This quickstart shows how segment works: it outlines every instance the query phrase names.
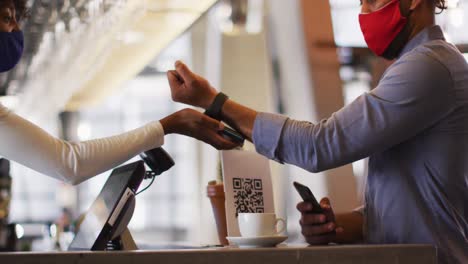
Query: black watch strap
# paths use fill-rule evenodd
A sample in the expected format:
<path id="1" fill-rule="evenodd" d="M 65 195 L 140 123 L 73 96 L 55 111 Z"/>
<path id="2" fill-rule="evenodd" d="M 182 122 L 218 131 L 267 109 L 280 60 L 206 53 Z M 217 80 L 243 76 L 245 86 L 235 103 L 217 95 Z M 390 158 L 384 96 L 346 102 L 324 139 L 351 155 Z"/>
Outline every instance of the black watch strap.
<path id="1" fill-rule="evenodd" d="M 222 119 L 221 116 L 222 108 L 224 104 L 229 98 L 228 96 L 221 92 L 215 97 L 215 98 L 212 104 L 206 109 L 205 114 L 212 118 L 217 120 L 221 120 Z"/>

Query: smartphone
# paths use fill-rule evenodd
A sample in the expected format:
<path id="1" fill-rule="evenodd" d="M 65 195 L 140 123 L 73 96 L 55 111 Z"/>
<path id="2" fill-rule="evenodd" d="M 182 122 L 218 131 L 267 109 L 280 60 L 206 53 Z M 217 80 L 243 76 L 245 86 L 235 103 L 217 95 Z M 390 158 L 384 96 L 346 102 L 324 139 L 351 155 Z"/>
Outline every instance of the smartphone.
<path id="1" fill-rule="evenodd" d="M 241 145 L 243 145 L 245 141 L 244 137 L 241 134 L 234 130 L 228 127 L 225 127 L 223 131 L 220 131 L 221 135 L 222 135 L 226 138 Z"/>
<path id="2" fill-rule="evenodd" d="M 304 201 L 312 203 L 313 206 L 312 213 L 321 214 L 319 213 L 324 213 L 324 211 L 309 188 L 306 186 L 297 182 L 292 183 Z"/>

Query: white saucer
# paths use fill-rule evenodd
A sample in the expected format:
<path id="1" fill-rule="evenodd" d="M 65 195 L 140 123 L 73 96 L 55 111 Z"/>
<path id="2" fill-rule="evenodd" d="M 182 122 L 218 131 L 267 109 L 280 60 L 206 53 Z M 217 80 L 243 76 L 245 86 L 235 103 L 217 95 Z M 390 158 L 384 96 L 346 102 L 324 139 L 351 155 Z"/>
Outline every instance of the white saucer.
<path id="1" fill-rule="evenodd" d="M 287 236 L 283 236 L 275 235 L 277 236 L 273 236 L 251 237 L 226 237 L 226 238 L 230 243 L 232 245 L 236 245 L 243 248 L 251 248 L 270 247 L 274 247 L 288 238 Z"/>

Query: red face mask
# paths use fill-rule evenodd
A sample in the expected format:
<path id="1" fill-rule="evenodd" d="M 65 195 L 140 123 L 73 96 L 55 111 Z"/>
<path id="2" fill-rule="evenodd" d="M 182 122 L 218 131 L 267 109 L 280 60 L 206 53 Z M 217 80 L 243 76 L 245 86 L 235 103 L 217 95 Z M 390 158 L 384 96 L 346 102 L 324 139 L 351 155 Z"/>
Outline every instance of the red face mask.
<path id="1" fill-rule="evenodd" d="M 360 25 L 366 42 L 369 48 L 378 56 L 382 56 L 395 38 L 403 29 L 407 23 L 407 18 L 402 15 L 399 6 L 399 0 L 392 0 L 392 1 L 380 9 L 374 12 L 365 14 L 360 14 L 359 19 Z"/>

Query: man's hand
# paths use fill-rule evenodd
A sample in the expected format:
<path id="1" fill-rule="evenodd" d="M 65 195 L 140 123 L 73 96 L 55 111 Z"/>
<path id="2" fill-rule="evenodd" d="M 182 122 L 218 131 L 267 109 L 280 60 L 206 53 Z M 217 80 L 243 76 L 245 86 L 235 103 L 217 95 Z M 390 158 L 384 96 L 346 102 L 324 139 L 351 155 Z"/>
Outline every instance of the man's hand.
<path id="1" fill-rule="evenodd" d="M 176 70 L 169 71 L 167 74 L 168 79 L 171 90 L 172 99 L 177 102 L 183 103 L 206 109 L 212 104 L 218 92 L 218 91 L 211 86 L 207 80 L 191 71 L 186 65 L 179 61 L 176 61 L 175 66 Z M 241 105 L 229 99 L 226 101 L 221 110 L 221 116 L 222 120 L 245 136 L 246 139 L 252 141 L 253 126 L 257 115 L 256 111 Z"/>
<path id="2" fill-rule="evenodd" d="M 219 150 L 232 149 L 238 147 L 239 145 L 224 138 L 224 137 L 218 133 L 224 129 L 224 125 L 220 122 L 209 117 L 193 109 L 184 109 L 165 118 L 160 121 L 164 129 L 165 134 L 180 134 L 195 138 L 211 145 Z"/>
<path id="3" fill-rule="evenodd" d="M 337 242 L 337 236 L 343 233 L 343 228 L 337 226 L 335 219 L 335 215 L 331 206 L 328 198 L 323 198 L 320 203 L 321 206 L 324 211 L 324 214 L 317 214 L 312 212 L 313 207 L 312 203 L 302 202 L 297 205 L 297 209 L 301 212 L 301 218 L 300 223 L 302 232 L 308 244 L 315 245 L 321 245 L 328 244 L 333 242 Z"/>
<path id="4" fill-rule="evenodd" d="M 191 71 L 184 63 L 177 61 L 175 64 L 175 70 L 170 70 L 167 74 L 168 79 L 171 90 L 172 98 L 174 101 L 206 109 L 211 105 L 218 92 L 211 86 L 207 80 Z"/>

